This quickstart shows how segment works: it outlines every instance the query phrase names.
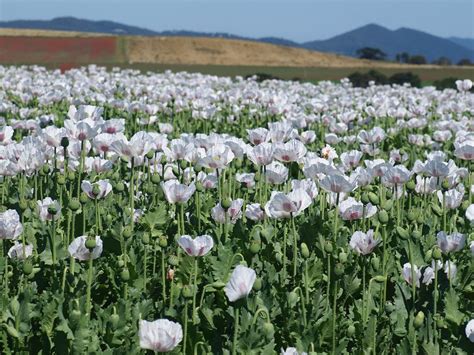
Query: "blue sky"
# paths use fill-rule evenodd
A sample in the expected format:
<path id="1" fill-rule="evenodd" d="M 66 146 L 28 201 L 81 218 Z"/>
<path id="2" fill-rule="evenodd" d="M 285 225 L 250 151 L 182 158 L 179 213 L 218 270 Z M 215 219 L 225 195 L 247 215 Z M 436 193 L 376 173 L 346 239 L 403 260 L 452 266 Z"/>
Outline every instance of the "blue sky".
<path id="1" fill-rule="evenodd" d="M 60 16 L 71 16 L 96 20 L 110 20 L 157 30 L 171 30 L 182 29 L 198 31 L 225 32 L 252 37 L 275 36 L 298 41 L 305 41 L 327 38 L 369 23 L 377 23 L 391 29 L 402 27 L 408 27 L 421 30 L 444 37 L 453 36 L 474 38 L 474 0 L 252 0 L 61 0 L 0 0 L 0 20 L 25 19 L 49 19 Z"/>

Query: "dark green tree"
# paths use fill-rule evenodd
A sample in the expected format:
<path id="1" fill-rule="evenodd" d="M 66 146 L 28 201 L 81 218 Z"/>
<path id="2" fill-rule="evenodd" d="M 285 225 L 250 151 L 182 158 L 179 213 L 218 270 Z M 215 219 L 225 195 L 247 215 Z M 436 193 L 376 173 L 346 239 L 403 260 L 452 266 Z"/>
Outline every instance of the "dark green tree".
<path id="1" fill-rule="evenodd" d="M 376 60 L 385 60 L 387 56 L 383 51 L 377 48 L 368 47 L 364 47 L 357 50 L 356 54 L 357 54 L 359 58 L 363 59 Z"/>
<path id="2" fill-rule="evenodd" d="M 433 61 L 432 63 L 437 65 L 448 66 L 452 64 L 451 60 L 448 58 L 443 56 Z"/>
<path id="3" fill-rule="evenodd" d="M 462 66 L 469 66 L 473 65 L 473 64 L 470 59 L 466 58 L 464 58 L 460 60 L 457 64 L 457 65 Z"/>
<path id="4" fill-rule="evenodd" d="M 423 64 L 427 64 L 427 61 L 425 57 L 421 55 L 414 55 L 409 58 L 409 62 L 407 63 L 420 65 Z"/>

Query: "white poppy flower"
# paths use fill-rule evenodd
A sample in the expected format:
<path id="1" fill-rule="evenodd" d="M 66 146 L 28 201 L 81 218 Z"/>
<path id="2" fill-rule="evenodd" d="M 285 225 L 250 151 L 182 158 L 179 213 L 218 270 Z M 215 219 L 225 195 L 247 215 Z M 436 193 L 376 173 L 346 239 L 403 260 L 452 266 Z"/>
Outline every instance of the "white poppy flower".
<path id="1" fill-rule="evenodd" d="M 213 239 L 209 235 L 205 235 L 199 236 L 194 239 L 188 235 L 183 235 L 178 239 L 178 243 L 185 252 L 190 256 L 204 256 L 213 248 L 214 244 Z"/>
<path id="2" fill-rule="evenodd" d="M 230 302 L 234 302 L 242 298 L 245 298 L 250 292 L 256 279 L 256 274 L 254 270 L 250 268 L 240 265 L 235 267 L 230 278 L 224 289 L 224 291 Z"/>
<path id="3" fill-rule="evenodd" d="M 139 320 L 139 331 L 138 333 L 140 346 L 142 349 L 146 349 L 158 352 L 169 352 L 176 348 L 183 338 L 183 333 L 181 325 L 178 323 L 170 321 L 166 319 L 160 319 L 152 322 L 144 320 Z"/>
<path id="4" fill-rule="evenodd" d="M 103 250 L 103 243 L 99 235 L 95 237 L 96 246 L 92 249 L 92 253 L 86 246 L 86 242 L 88 238 L 87 236 L 81 236 L 74 239 L 69 246 L 68 249 L 69 254 L 74 258 L 81 261 L 85 261 L 91 259 L 97 259 L 101 254 Z"/>

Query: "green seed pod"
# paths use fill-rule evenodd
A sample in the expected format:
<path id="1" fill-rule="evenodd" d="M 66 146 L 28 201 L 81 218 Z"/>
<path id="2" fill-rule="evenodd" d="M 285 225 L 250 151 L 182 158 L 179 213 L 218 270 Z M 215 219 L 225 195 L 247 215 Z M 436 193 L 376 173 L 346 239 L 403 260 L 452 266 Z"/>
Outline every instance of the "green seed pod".
<path id="1" fill-rule="evenodd" d="M 119 315 L 117 313 L 113 313 L 110 317 L 110 323 L 113 330 L 116 330 L 120 319 Z"/>
<path id="2" fill-rule="evenodd" d="M 195 187 L 196 185 L 196 190 L 199 192 L 203 192 L 205 190 L 204 187 L 200 181 L 198 181 L 197 183 L 196 181 Z"/>
<path id="3" fill-rule="evenodd" d="M 293 291 L 288 294 L 288 303 L 291 305 L 295 305 L 298 301 L 298 296 L 296 292 Z"/>
<path id="4" fill-rule="evenodd" d="M 242 159 L 234 159 L 233 162 L 234 166 L 238 169 L 240 169 L 242 166 Z"/>
<path id="5" fill-rule="evenodd" d="M 70 182 L 74 181 L 76 177 L 75 176 L 75 172 L 71 171 L 69 171 L 67 177 L 67 178 Z"/>
<path id="6" fill-rule="evenodd" d="M 335 268 L 334 266 L 334 271 L 335 275 L 340 276 L 344 274 L 344 265 L 341 263 L 336 263 Z"/>
<path id="7" fill-rule="evenodd" d="M 71 211 L 75 211 L 79 210 L 81 206 L 80 201 L 76 198 L 72 198 L 69 202 L 68 206 Z"/>
<path id="8" fill-rule="evenodd" d="M 22 211 L 24 211 L 28 208 L 28 204 L 27 200 L 23 199 L 22 198 L 19 202 L 19 206 Z"/>
<path id="9" fill-rule="evenodd" d="M 468 200 L 466 200 L 462 202 L 461 207 L 462 211 L 465 212 L 468 208 L 470 205 L 470 201 Z"/>
<path id="10" fill-rule="evenodd" d="M 29 209 L 33 211 L 36 210 L 36 209 L 38 206 L 36 201 L 32 200 L 30 200 L 29 202 L 28 200 L 28 205 Z"/>
<path id="11" fill-rule="evenodd" d="M 374 281 L 378 283 L 382 283 L 386 281 L 386 277 L 382 275 L 378 275 L 374 277 Z"/>
<path id="12" fill-rule="evenodd" d="M 106 216 L 106 220 L 107 224 L 110 224 L 108 225 L 112 224 L 113 220 L 113 216 L 111 214 L 107 214 Z"/>
<path id="13" fill-rule="evenodd" d="M 325 245 L 324 246 L 325 251 L 330 254 L 333 252 L 333 247 L 331 242 L 330 241 L 326 241 Z"/>
<path id="14" fill-rule="evenodd" d="M 411 222 L 415 221 L 417 217 L 417 215 L 416 211 L 412 209 L 413 210 L 409 210 L 407 214 L 407 219 Z"/>
<path id="15" fill-rule="evenodd" d="M 272 227 L 269 227 L 262 229 L 260 233 L 265 239 L 270 240 L 273 235 L 273 229 Z"/>
<path id="16" fill-rule="evenodd" d="M 388 214 L 386 210 L 380 210 L 378 214 L 378 219 L 381 224 L 387 224 L 389 220 L 389 218 Z"/>
<path id="17" fill-rule="evenodd" d="M 225 210 L 229 209 L 231 207 L 232 201 L 230 198 L 225 198 L 221 203 L 222 208 Z"/>
<path id="18" fill-rule="evenodd" d="M 424 218 L 422 214 L 420 214 L 422 213 L 418 214 L 416 222 L 421 225 L 422 224 L 424 223 Z"/>
<path id="19" fill-rule="evenodd" d="M 400 238 L 405 239 L 405 240 L 409 238 L 409 232 L 405 229 L 399 226 L 396 227 L 397 234 L 398 234 Z"/>
<path id="20" fill-rule="evenodd" d="M 257 240 L 252 240 L 250 245 L 250 249 L 251 253 L 256 254 L 260 251 L 261 247 L 261 241 Z"/>
<path id="21" fill-rule="evenodd" d="M 48 165 L 43 165 L 41 170 L 44 175 L 47 175 L 49 173 L 50 169 Z"/>
<path id="22" fill-rule="evenodd" d="M 150 237 L 148 233 L 144 233 L 142 236 L 142 242 L 144 245 L 148 245 L 150 242 Z"/>
<path id="23" fill-rule="evenodd" d="M 148 194 L 152 194 L 154 191 L 154 185 L 150 183 L 147 183 L 144 188 L 144 191 Z"/>
<path id="24" fill-rule="evenodd" d="M 309 248 L 308 248 L 307 244 L 303 242 L 300 247 L 302 256 L 306 259 L 309 258 L 310 254 Z"/>
<path id="25" fill-rule="evenodd" d="M 439 247 L 435 246 L 433 249 L 432 254 L 433 259 L 437 260 L 441 260 L 442 256 L 442 255 L 441 251 Z"/>
<path id="26" fill-rule="evenodd" d="M 95 238 L 88 238 L 85 243 L 86 248 L 88 248 L 90 250 L 94 249 L 96 246 L 96 242 Z"/>
<path id="27" fill-rule="evenodd" d="M 352 323 L 347 329 L 347 335 L 350 337 L 352 337 L 355 333 L 356 330 L 354 325 Z"/>
<path id="28" fill-rule="evenodd" d="M 427 263 L 430 263 L 432 259 L 432 250 L 428 250 L 425 255 L 424 261 Z"/>
<path id="29" fill-rule="evenodd" d="M 450 189 L 450 185 L 448 180 L 446 179 L 445 178 L 442 182 L 441 186 L 443 191 L 444 192 L 448 191 Z"/>
<path id="30" fill-rule="evenodd" d="M 79 200 L 81 203 L 81 204 L 85 204 L 87 203 L 89 199 L 86 193 L 82 192 L 80 195 Z"/>
<path id="31" fill-rule="evenodd" d="M 130 278 L 130 273 L 128 269 L 129 268 L 125 268 L 121 271 L 120 276 L 122 281 L 128 281 Z"/>
<path id="32" fill-rule="evenodd" d="M 190 285 L 185 285 L 182 290 L 182 294 L 184 298 L 192 298 L 193 296 L 193 292 L 192 287 L 188 286 Z"/>
<path id="33" fill-rule="evenodd" d="M 159 174 L 155 173 L 151 176 L 151 179 L 152 183 L 156 185 L 160 184 L 161 180 L 161 176 Z"/>
<path id="34" fill-rule="evenodd" d="M 159 238 L 159 246 L 163 248 L 167 247 L 168 243 L 168 242 L 167 238 L 163 235 L 162 234 Z"/>
<path id="35" fill-rule="evenodd" d="M 165 164 L 167 163 L 167 159 L 166 155 L 162 154 L 164 155 L 162 155 L 160 160 L 161 164 Z"/>
<path id="36" fill-rule="evenodd" d="M 421 311 L 419 311 L 416 316 L 414 320 L 414 327 L 417 329 L 419 329 L 423 324 L 425 317 L 424 313 Z"/>
<path id="37" fill-rule="evenodd" d="M 26 275 L 30 275 L 33 271 L 33 266 L 31 260 L 27 259 L 23 264 L 23 273 Z"/>
<path id="38" fill-rule="evenodd" d="M 274 334 L 274 328 L 273 324 L 269 322 L 265 322 L 263 326 L 263 332 L 265 336 L 267 339 L 268 340 L 272 338 L 273 338 Z"/>
<path id="39" fill-rule="evenodd" d="M 117 172 L 116 172 L 112 174 L 112 179 L 115 181 L 117 181 L 121 179 L 120 174 Z"/>
<path id="40" fill-rule="evenodd" d="M 374 270 L 377 271 L 379 270 L 380 265 L 380 261 L 378 257 L 376 256 L 374 256 L 371 260 L 371 264 Z"/>
<path id="41" fill-rule="evenodd" d="M 94 196 L 95 197 L 99 195 L 101 191 L 100 188 L 101 187 L 97 184 L 94 184 L 92 189 L 92 193 Z"/>
<path id="42" fill-rule="evenodd" d="M 259 291 L 262 287 L 262 280 L 261 278 L 257 278 L 254 283 L 253 288 L 255 291 Z"/>
<path id="43" fill-rule="evenodd" d="M 220 289 L 224 288 L 226 284 L 220 281 L 216 281 L 209 285 L 216 289 Z"/>
<path id="44" fill-rule="evenodd" d="M 127 226 L 123 229 L 122 234 L 122 235 L 124 238 L 128 238 L 132 236 L 132 233 L 133 231 L 131 226 Z"/>
<path id="45" fill-rule="evenodd" d="M 48 213 L 53 216 L 55 216 L 58 212 L 58 208 L 54 205 L 50 205 L 47 209 Z"/>
<path id="46" fill-rule="evenodd" d="M 58 176 L 57 181 L 58 185 L 65 185 L 66 181 L 66 177 L 65 176 L 61 174 L 61 175 Z"/>
<path id="47" fill-rule="evenodd" d="M 186 160 L 181 160 L 180 163 L 180 167 L 183 171 L 184 170 L 187 168 L 188 164 Z"/>
<path id="48" fill-rule="evenodd" d="M 362 192 L 361 198 L 361 202 L 365 204 L 368 204 L 370 201 L 368 194 L 369 193 L 364 192 L 363 194 Z"/>
<path id="49" fill-rule="evenodd" d="M 406 183 L 406 187 L 407 191 L 411 192 L 415 190 L 416 186 L 416 185 L 415 181 L 411 180 L 410 180 Z"/>
<path id="50" fill-rule="evenodd" d="M 414 239 L 418 239 L 421 238 L 422 234 L 421 230 L 416 230 L 412 231 L 412 236 Z"/>
<path id="51" fill-rule="evenodd" d="M 154 156 L 155 152 L 152 150 L 150 150 L 146 155 L 147 159 L 152 159 Z"/>
<path id="52" fill-rule="evenodd" d="M 20 304 L 17 298 L 18 297 L 15 297 L 11 299 L 9 307 L 12 314 L 14 316 L 18 315 L 20 308 Z"/>
<path id="53" fill-rule="evenodd" d="M 392 191 L 390 190 L 386 190 L 385 195 L 385 196 L 387 199 L 391 199 L 393 195 Z"/>
<path id="54" fill-rule="evenodd" d="M 388 211 L 392 209 L 393 205 L 393 201 L 391 200 L 386 200 L 382 205 L 381 207 L 386 211 Z"/>
<path id="55" fill-rule="evenodd" d="M 341 263 L 345 263 L 347 261 L 347 257 L 348 257 L 346 252 L 345 251 L 341 251 L 338 256 L 338 258 Z"/>
<path id="56" fill-rule="evenodd" d="M 117 264 L 118 264 L 119 267 L 121 267 L 125 266 L 125 264 L 124 260 L 120 259 L 119 259 Z"/>
<path id="57" fill-rule="evenodd" d="M 170 255 L 168 259 L 168 264 L 172 266 L 177 266 L 179 263 L 179 258 L 175 255 Z"/>
<path id="58" fill-rule="evenodd" d="M 370 201 L 373 205 L 377 205 L 376 206 L 380 204 L 380 200 L 378 195 L 372 192 L 369 192 L 368 195 L 368 197 Z"/>
<path id="59" fill-rule="evenodd" d="M 114 187 L 116 192 L 120 192 L 119 193 L 124 191 L 125 187 L 124 183 L 120 181 L 121 182 L 116 183 Z"/>

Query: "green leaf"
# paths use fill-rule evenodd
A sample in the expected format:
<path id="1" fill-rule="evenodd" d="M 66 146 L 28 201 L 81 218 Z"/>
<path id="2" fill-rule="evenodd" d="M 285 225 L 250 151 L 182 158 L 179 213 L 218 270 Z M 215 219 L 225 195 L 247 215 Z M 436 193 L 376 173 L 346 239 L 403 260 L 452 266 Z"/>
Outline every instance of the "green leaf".
<path id="1" fill-rule="evenodd" d="M 458 307 L 459 298 L 455 291 L 451 288 L 447 293 L 445 297 L 445 309 L 446 319 L 450 322 L 455 324 L 459 326 L 462 322 L 464 317 L 463 313 L 459 311 L 459 305 Z"/>

